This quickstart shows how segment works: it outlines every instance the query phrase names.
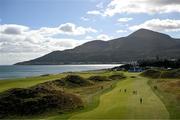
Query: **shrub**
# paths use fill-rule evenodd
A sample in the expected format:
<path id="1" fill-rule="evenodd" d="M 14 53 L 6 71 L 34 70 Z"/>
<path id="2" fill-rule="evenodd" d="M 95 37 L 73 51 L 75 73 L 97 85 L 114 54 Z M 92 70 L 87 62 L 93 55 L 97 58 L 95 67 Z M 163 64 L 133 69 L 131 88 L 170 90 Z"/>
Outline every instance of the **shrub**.
<path id="1" fill-rule="evenodd" d="M 145 71 L 140 75 L 147 77 L 155 78 L 159 78 L 161 75 L 161 71 L 160 70 L 150 69 Z"/>
<path id="2" fill-rule="evenodd" d="M 116 80 L 125 78 L 124 74 L 121 73 L 119 74 L 110 75 L 109 78 L 109 79 Z"/>
<path id="3" fill-rule="evenodd" d="M 159 88 L 156 86 L 154 86 L 154 89 L 157 90 Z"/>
<path id="4" fill-rule="evenodd" d="M 136 78 L 136 76 L 131 76 L 131 78 Z"/>
<path id="5" fill-rule="evenodd" d="M 180 69 L 168 70 L 160 70 L 151 69 L 147 70 L 140 75 L 142 75 L 146 77 L 157 78 L 180 78 Z"/>
<path id="6" fill-rule="evenodd" d="M 76 75 L 68 75 L 61 80 L 65 80 L 64 81 L 66 85 L 66 86 L 71 87 L 87 86 L 94 84 L 90 81 L 88 80 L 87 80 L 80 76 Z"/>
<path id="7" fill-rule="evenodd" d="M 90 76 L 88 79 L 92 81 L 97 81 L 95 82 L 102 81 L 109 81 L 110 79 L 108 77 L 104 76 Z"/>
<path id="8" fill-rule="evenodd" d="M 53 85 L 60 86 L 65 86 L 66 84 L 64 80 L 62 79 L 58 79 L 51 82 L 55 84 Z"/>
<path id="9" fill-rule="evenodd" d="M 13 115 L 20 116 L 29 115 L 33 115 L 46 112 L 54 109 L 61 111 L 71 111 L 77 108 L 82 107 L 83 107 L 83 103 L 82 99 L 75 95 L 68 93 L 67 93 L 53 89 L 48 89 L 47 87 L 43 87 L 39 89 L 37 88 L 41 86 L 42 85 L 38 85 L 33 87 L 27 88 L 16 88 L 5 91 L 4 92 L 0 94 L 0 118 L 3 118 L 7 116 Z"/>
<path id="10" fill-rule="evenodd" d="M 41 76 L 42 77 L 46 77 L 51 75 L 49 74 L 44 74 L 39 76 Z"/>
<path id="11" fill-rule="evenodd" d="M 180 78 L 180 70 L 178 68 L 177 70 L 173 70 L 163 71 L 161 77 L 164 78 Z"/>

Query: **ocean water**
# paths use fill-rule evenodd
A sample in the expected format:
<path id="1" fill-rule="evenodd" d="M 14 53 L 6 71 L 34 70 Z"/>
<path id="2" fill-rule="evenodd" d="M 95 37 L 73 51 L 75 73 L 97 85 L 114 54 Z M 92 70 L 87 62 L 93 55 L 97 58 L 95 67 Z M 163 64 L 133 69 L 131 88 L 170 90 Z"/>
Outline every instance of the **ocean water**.
<path id="1" fill-rule="evenodd" d="M 4 65 L 0 66 L 0 80 L 5 79 L 24 78 L 22 77 L 36 76 L 46 74 L 55 74 L 65 72 L 72 72 L 81 71 L 94 70 L 110 68 L 121 65 L 119 64 L 100 64 L 96 65 Z"/>

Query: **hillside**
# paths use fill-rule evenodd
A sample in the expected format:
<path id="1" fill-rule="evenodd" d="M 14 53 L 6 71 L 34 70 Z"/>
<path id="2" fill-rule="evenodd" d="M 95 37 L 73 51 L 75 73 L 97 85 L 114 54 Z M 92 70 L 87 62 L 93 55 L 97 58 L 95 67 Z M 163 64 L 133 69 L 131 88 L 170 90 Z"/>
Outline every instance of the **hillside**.
<path id="1" fill-rule="evenodd" d="M 178 39 L 171 38 L 171 37 L 165 34 L 160 33 L 145 29 L 142 29 L 138 30 L 126 37 L 119 38 L 108 41 L 104 41 L 98 40 L 88 42 L 82 45 L 78 46 L 73 49 L 66 50 L 62 51 L 55 51 L 38 58 L 33 60 L 22 62 L 16 63 L 16 65 L 27 65 L 32 64 L 36 65 L 45 64 L 49 65 L 50 64 L 77 64 L 98 63 L 119 63 L 125 61 L 129 61 L 143 59 L 153 59 L 157 57 L 155 56 L 158 56 L 162 58 L 180 58 L 180 40 Z"/>

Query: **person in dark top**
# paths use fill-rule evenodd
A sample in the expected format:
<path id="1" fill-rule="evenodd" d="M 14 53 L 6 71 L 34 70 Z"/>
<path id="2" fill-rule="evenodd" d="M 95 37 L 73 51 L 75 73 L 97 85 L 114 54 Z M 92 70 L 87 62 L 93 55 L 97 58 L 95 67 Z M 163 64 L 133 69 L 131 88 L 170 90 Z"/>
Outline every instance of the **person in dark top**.
<path id="1" fill-rule="evenodd" d="M 133 93 L 135 95 L 137 95 L 137 91 L 134 90 Z"/>
<path id="2" fill-rule="evenodd" d="M 141 105 L 143 101 L 141 97 L 140 99 L 140 103 Z"/>
<path id="3" fill-rule="evenodd" d="M 124 93 L 125 92 L 128 90 L 124 89 Z"/>

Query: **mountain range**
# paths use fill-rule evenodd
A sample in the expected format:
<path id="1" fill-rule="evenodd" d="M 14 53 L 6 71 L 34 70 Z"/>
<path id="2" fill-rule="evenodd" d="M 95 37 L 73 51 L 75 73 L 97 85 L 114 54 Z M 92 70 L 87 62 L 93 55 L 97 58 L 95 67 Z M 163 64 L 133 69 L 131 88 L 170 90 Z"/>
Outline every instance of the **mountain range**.
<path id="1" fill-rule="evenodd" d="M 131 61 L 134 61 L 142 59 L 154 59 L 158 56 L 160 58 L 180 58 L 180 39 L 176 39 L 171 37 L 168 35 L 161 33 L 145 29 L 140 29 L 125 37 L 123 37 L 107 41 L 97 40 L 91 41 L 83 44 L 72 49 L 69 49 L 61 51 L 54 51 L 41 57 L 31 60 L 23 62 L 16 63 L 16 65 L 48 65 L 69 64 L 91 64 L 112 63 L 119 63 Z"/>

